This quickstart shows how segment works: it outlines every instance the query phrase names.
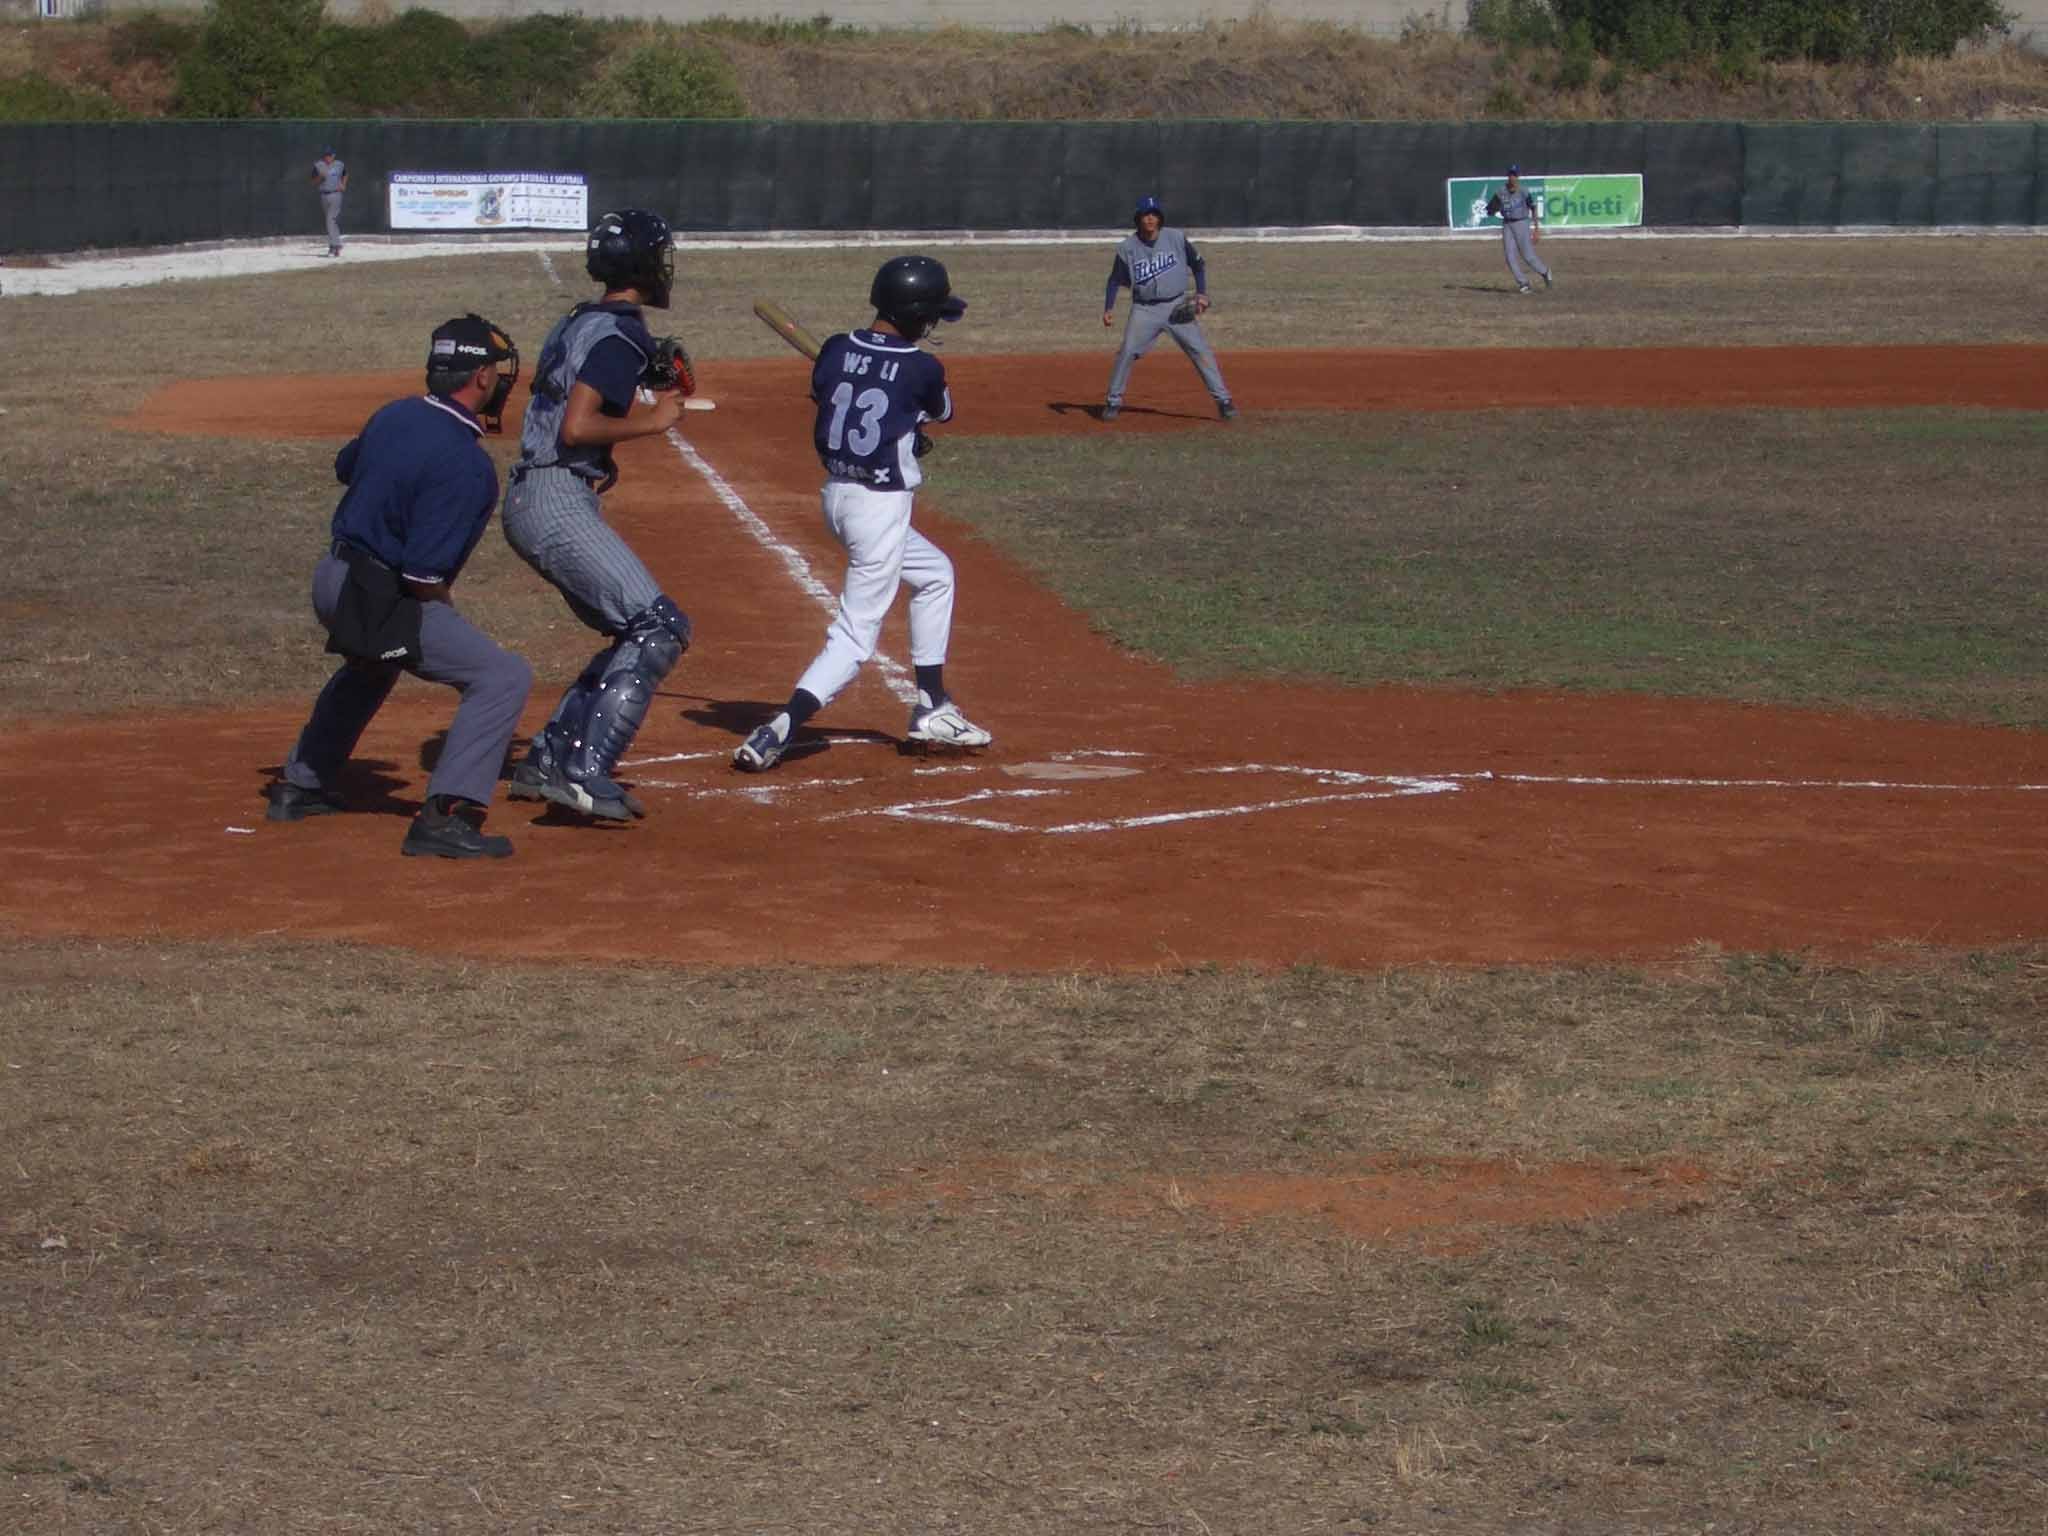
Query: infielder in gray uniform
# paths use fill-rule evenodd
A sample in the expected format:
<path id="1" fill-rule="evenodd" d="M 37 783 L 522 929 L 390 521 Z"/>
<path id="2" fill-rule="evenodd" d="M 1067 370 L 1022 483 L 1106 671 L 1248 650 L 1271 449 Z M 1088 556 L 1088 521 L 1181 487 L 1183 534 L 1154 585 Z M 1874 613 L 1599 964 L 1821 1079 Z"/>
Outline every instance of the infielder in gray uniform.
<path id="1" fill-rule="evenodd" d="M 339 219 L 347 178 L 346 164 L 338 159 L 332 147 L 326 147 L 313 166 L 310 178 L 318 193 L 323 210 L 329 248 L 325 255 L 336 258 L 341 254 L 342 245 Z"/>
<path id="2" fill-rule="evenodd" d="M 1132 291 L 1132 305 L 1100 415 L 1105 422 L 1116 418 L 1122 408 L 1125 389 L 1133 364 L 1151 348 L 1162 332 L 1169 334 L 1196 367 L 1223 420 L 1238 414 L 1198 319 L 1209 307 L 1204 260 L 1181 230 L 1165 226 L 1161 202 L 1149 194 L 1138 201 L 1133 216 L 1134 231 L 1119 243 L 1104 294 L 1103 326 L 1114 326 L 1117 290 L 1128 285 Z"/>
<path id="3" fill-rule="evenodd" d="M 1506 263 L 1520 294 L 1531 293 L 1530 273 L 1540 276 L 1546 288 L 1553 286 L 1553 274 L 1536 252 L 1535 244 L 1540 238 L 1540 227 L 1535 201 L 1522 185 L 1518 165 L 1509 165 L 1504 189 L 1489 199 L 1486 211 L 1502 219 L 1503 245 Z"/>
<path id="4" fill-rule="evenodd" d="M 611 776 L 639 730 L 658 685 L 691 644 L 692 623 L 602 515 L 599 498 L 618 478 L 612 450 L 619 443 L 664 433 L 680 418 L 683 396 L 670 388 L 654 394 L 652 405 L 635 404 L 661 345 L 644 323 L 642 305 L 668 308 L 673 277 L 673 239 L 667 221 L 645 210 L 627 209 L 603 216 L 588 234 L 586 270 L 604 289 L 599 300 L 579 304 L 552 328 L 541 349 L 502 521 L 508 541 L 521 557 L 560 591 L 579 620 L 609 639 L 567 691 L 511 780 L 510 798 L 546 800 L 587 816 L 620 821 L 645 814 L 642 805 Z"/>

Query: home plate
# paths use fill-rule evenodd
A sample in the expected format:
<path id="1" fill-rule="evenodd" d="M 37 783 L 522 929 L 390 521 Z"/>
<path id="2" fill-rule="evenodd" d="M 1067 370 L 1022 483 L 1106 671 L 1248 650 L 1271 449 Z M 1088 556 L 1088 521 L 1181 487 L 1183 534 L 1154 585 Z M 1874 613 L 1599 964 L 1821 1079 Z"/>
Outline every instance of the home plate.
<path id="1" fill-rule="evenodd" d="M 1138 775 L 1142 770 L 1132 767 L 1106 764 L 1047 761 L 1001 764 L 1002 772 L 1013 777 L 1040 780 L 1066 781 L 1111 779 Z"/>

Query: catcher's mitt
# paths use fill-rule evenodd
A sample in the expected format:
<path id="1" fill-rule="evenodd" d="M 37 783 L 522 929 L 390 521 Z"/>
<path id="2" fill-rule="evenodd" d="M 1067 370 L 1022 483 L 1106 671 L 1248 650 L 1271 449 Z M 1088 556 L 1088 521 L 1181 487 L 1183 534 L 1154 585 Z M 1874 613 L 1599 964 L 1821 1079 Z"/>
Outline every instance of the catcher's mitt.
<path id="1" fill-rule="evenodd" d="M 1186 324 L 1196 320 L 1199 312 L 1194 301 L 1190 299 L 1172 309 L 1168 317 L 1170 324 Z"/>
<path id="2" fill-rule="evenodd" d="M 665 337 L 657 339 L 654 353 L 644 369 L 641 380 L 642 387 L 658 392 L 672 390 L 686 396 L 694 393 L 696 388 L 692 359 L 683 343 L 677 338 Z"/>

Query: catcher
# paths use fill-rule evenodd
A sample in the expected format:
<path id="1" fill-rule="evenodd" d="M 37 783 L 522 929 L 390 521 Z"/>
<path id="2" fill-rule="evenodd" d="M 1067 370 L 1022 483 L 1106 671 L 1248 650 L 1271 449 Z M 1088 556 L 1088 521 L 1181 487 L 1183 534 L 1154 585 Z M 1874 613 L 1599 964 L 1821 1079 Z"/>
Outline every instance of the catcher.
<path id="1" fill-rule="evenodd" d="M 1102 324 L 1114 326 L 1117 289 L 1128 286 L 1132 291 L 1132 305 L 1100 415 L 1103 421 L 1115 420 L 1122 408 L 1125 388 L 1132 367 L 1166 331 L 1195 365 L 1222 418 L 1229 421 L 1238 414 L 1198 318 L 1209 309 L 1204 260 L 1181 230 L 1165 226 L 1162 206 L 1156 196 L 1141 197 L 1133 213 L 1133 232 L 1120 241 L 1106 286 Z"/>
<path id="2" fill-rule="evenodd" d="M 612 776 L 637 733 L 658 685 L 692 643 L 692 622 L 601 514 L 599 497 L 618 480 L 612 450 L 620 443 L 664 433 L 676 423 L 695 382 L 687 351 L 676 341 L 651 336 L 642 307 L 668 308 L 673 280 L 673 242 L 667 221 L 645 210 L 628 209 L 603 216 L 587 236 L 587 272 L 603 289 L 600 299 L 579 304 L 549 331 L 538 362 L 503 517 L 507 540 L 523 559 L 559 590 L 579 620 L 609 639 L 567 690 L 511 779 L 510 798 L 546 800 L 592 818 L 622 821 L 645 814 L 640 802 Z"/>

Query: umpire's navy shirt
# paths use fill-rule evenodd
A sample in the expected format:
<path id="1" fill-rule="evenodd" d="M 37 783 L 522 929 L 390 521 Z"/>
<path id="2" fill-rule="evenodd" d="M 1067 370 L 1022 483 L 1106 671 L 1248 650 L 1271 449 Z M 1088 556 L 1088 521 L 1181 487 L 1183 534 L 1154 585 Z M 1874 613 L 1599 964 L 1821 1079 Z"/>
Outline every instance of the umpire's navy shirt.
<path id="1" fill-rule="evenodd" d="M 423 395 L 394 401 L 379 409 L 335 458 L 336 478 L 347 486 L 330 524 L 332 538 L 356 546 L 411 580 L 427 583 L 451 580 L 466 562 L 486 528 L 498 496 L 496 466 L 479 442 L 482 426 L 468 410 L 439 396 Z"/>

